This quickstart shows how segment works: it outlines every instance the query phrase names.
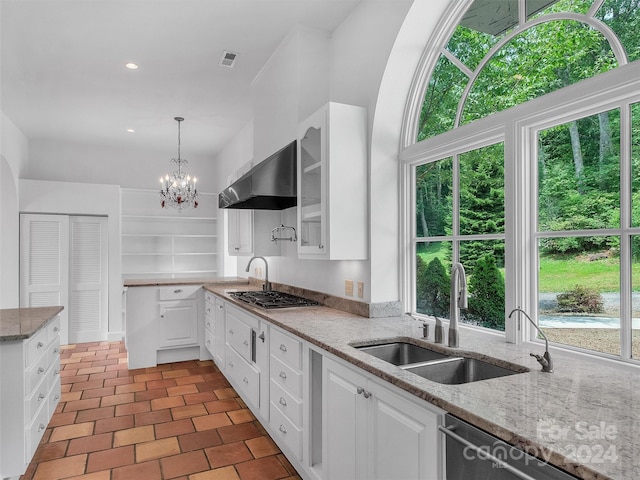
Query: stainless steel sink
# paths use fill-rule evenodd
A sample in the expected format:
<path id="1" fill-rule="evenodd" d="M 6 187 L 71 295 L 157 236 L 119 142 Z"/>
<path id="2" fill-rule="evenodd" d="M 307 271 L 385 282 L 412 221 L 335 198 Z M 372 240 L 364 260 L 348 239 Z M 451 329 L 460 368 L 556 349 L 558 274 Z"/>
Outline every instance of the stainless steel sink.
<path id="1" fill-rule="evenodd" d="M 439 383 L 446 384 L 462 384 L 520 373 L 516 371 L 492 364 L 475 358 L 459 357 L 450 357 L 443 360 L 426 364 L 415 366 L 409 366 L 404 369 L 429 380 Z"/>
<path id="2" fill-rule="evenodd" d="M 366 346 L 354 347 L 380 359 L 395 365 L 400 366 L 437 360 L 448 358 L 446 354 L 441 353 L 416 345 L 404 342 L 394 342 L 382 344 Z"/>

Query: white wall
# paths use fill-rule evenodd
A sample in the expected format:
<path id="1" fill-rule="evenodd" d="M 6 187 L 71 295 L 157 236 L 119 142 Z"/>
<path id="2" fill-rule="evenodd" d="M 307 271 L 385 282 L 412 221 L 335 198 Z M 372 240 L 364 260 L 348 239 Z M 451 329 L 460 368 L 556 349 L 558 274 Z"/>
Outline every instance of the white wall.
<path id="1" fill-rule="evenodd" d="M 28 143 L 26 138 L 3 112 L 0 112 L 0 251 L 0 308 L 15 308 L 19 306 L 19 220 L 17 179 L 25 167 L 28 155 Z"/>
<path id="2" fill-rule="evenodd" d="M 122 321 L 122 286 L 120 236 L 120 187 L 116 185 L 62 182 L 21 179 L 19 184 L 20 192 L 20 211 L 24 213 L 48 213 L 78 215 L 108 215 L 109 271 L 109 340 L 121 340 L 124 336 Z"/>
<path id="3" fill-rule="evenodd" d="M 47 140 L 32 140 L 29 144 L 29 160 L 28 167 L 20 177 L 40 180 L 117 185 L 130 188 L 159 188 L 159 178 L 173 171 L 176 166 L 169 161 L 175 156 L 175 151 L 153 151 L 131 148 L 125 145 L 103 145 L 72 143 L 46 139 Z M 203 192 L 214 192 L 215 168 L 210 158 L 196 157 L 184 155 L 188 160 L 185 170 L 190 174 L 197 176 L 199 190 Z"/>
<path id="4" fill-rule="evenodd" d="M 285 38 L 253 83 L 253 120 L 254 160 L 259 161 L 295 138 L 298 123 L 329 101 L 333 101 L 367 107 L 370 129 L 375 115 L 378 92 L 390 52 L 399 29 L 411 4 L 411 0 L 374 0 L 360 3 L 351 14 L 330 36 L 325 32 L 297 27 Z M 295 244 L 282 242 L 282 256 L 269 258 L 271 280 L 344 297 L 344 280 L 363 281 L 365 285 L 365 301 L 374 302 L 398 301 L 399 297 L 398 274 L 398 210 L 387 217 L 384 225 L 376 225 L 370 235 L 387 248 L 382 253 L 377 250 L 369 261 L 318 261 L 298 259 Z M 380 194 L 392 204 L 397 204 L 397 172 L 394 172 L 384 189 L 375 192 L 376 197 Z M 371 285 L 381 280 L 371 275 L 372 263 L 385 262 L 384 287 L 373 291 Z M 220 177 L 225 177 L 247 160 L 242 159 L 231 165 L 228 156 L 220 166 Z M 282 211 L 282 224 L 296 225 L 296 208 Z M 237 261 L 237 272 L 243 276 L 247 258 L 241 256 Z M 395 95 L 396 102 L 404 107 L 404 95 Z"/>

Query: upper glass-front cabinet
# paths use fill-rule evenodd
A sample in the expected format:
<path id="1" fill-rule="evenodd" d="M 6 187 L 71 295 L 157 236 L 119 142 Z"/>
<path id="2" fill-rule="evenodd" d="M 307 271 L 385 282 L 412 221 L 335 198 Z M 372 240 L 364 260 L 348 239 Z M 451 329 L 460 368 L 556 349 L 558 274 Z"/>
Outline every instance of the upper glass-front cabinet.
<path id="1" fill-rule="evenodd" d="M 367 206 L 366 109 L 359 107 L 330 102 L 299 125 L 298 137 L 298 258 L 340 260 L 358 260 L 367 258 Z"/>
<path id="2" fill-rule="evenodd" d="M 324 189 L 324 169 L 326 150 L 320 146 L 324 143 L 323 135 L 325 135 L 322 114 L 315 117 L 318 125 L 307 128 L 299 142 L 300 148 L 300 163 L 298 184 L 299 188 L 299 197 L 300 219 L 299 234 L 300 240 L 299 249 L 300 253 L 322 254 L 325 246 L 324 229 L 325 216 Z"/>

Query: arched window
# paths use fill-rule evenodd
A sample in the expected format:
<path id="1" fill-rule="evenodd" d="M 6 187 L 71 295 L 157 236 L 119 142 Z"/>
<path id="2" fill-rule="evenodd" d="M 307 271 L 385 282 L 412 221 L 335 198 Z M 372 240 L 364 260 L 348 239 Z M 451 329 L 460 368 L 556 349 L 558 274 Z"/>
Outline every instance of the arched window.
<path id="1" fill-rule="evenodd" d="M 470 292 L 469 307 L 462 317 L 467 324 L 506 332 L 509 340 L 520 341 L 518 326 L 504 321 L 510 310 L 519 305 L 535 316 L 554 342 L 628 360 L 640 357 L 640 340 L 633 340 L 634 317 L 640 322 L 640 307 L 634 310 L 635 300 L 640 304 L 640 84 L 637 80 L 640 64 L 640 16 L 640 0 L 474 0 L 462 15 L 456 28 L 431 62 L 423 63 L 432 71 L 426 83 L 415 87 L 423 92 L 418 117 L 405 119 L 411 134 L 400 156 L 407 177 L 406 216 L 413 219 L 405 233 L 412 250 L 406 255 L 406 297 L 418 314 L 449 317 L 449 272 L 452 262 L 462 262 L 467 272 Z"/>

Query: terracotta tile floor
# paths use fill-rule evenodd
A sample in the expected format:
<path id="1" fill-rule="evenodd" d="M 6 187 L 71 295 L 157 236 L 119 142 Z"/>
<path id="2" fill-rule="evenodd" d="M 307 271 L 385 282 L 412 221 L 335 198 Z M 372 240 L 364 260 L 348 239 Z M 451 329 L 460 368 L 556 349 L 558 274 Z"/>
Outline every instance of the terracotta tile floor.
<path id="1" fill-rule="evenodd" d="M 53 480 L 65 478 L 76 480 L 273 480 L 277 479 L 300 480 L 296 472 L 212 361 L 192 361 L 161 365 L 152 368 L 128 370 L 125 342 L 100 342 L 62 346 L 61 357 L 62 397 L 32 461 L 21 480 Z"/>

